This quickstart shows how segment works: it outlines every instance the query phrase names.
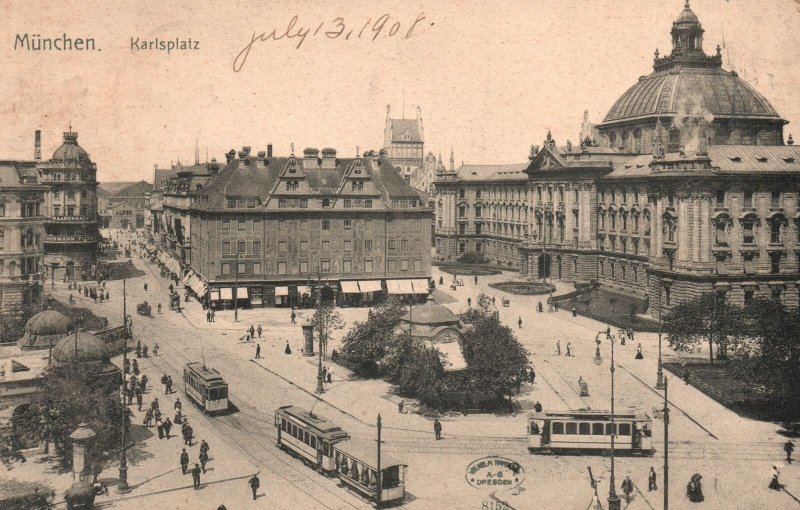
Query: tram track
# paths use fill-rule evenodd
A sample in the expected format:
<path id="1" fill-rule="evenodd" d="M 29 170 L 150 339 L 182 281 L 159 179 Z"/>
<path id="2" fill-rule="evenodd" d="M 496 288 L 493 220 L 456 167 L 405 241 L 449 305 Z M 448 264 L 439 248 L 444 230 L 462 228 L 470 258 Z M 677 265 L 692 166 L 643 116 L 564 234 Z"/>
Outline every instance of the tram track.
<path id="1" fill-rule="evenodd" d="M 267 444 L 264 439 L 269 435 L 256 432 L 267 426 L 266 420 L 251 420 L 249 424 L 243 423 L 242 418 L 246 418 L 235 413 L 230 415 L 223 415 L 213 418 L 205 417 L 205 421 L 218 433 L 241 450 L 261 468 L 268 470 L 298 489 L 315 501 L 322 507 L 330 510 L 353 509 L 364 508 L 364 503 L 350 494 L 348 498 L 342 497 L 347 494 L 331 479 L 326 478 L 298 463 L 292 458 L 278 451 L 273 452 L 274 440 L 270 439 Z M 170 350 L 184 359 L 182 360 L 173 358 L 172 362 L 165 360 L 163 355 L 159 356 L 178 380 L 182 380 L 182 361 L 192 361 L 168 342 L 167 344 Z M 243 402 L 232 400 L 237 407 L 250 406 Z M 282 469 L 275 469 L 278 464 Z"/>

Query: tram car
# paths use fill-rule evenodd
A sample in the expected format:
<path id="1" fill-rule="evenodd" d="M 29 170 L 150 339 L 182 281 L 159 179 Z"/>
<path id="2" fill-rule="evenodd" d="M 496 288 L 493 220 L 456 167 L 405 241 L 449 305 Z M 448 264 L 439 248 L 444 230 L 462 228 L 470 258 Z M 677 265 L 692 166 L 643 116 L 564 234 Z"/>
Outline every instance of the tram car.
<path id="1" fill-rule="evenodd" d="M 380 470 L 378 466 L 377 444 L 371 443 L 364 443 L 347 440 L 333 445 L 336 474 L 342 485 L 368 499 L 383 504 L 397 502 L 403 499 L 405 495 L 405 471 L 407 464 L 384 454 L 380 458 Z M 378 473 L 380 473 L 380 498 L 378 501 Z"/>
<path id="2" fill-rule="evenodd" d="M 349 434 L 333 423 L 304 409 L 294 406 L 282 406 L 275 411 L 275 425 L 277 433 L 277 446 L 325 475 L 337 477 L 342 486 L 379 505 L 403 500 L 405 493 L 405 474 L 406 464 L 383 454 L 380 461 L 381 485 L 380 495 L 378 489 L 378 471 L 377 446 L 351 441 Z"/>
<path id="3" fill-rule="evenodd" d="M 540 412 L 529 414 L 528 425 L 528 448 L 531 453 L 605 453 L 611 449 L 611 436 L 612 432 L 611 413 L 607 411 L 578 410 L 555 413 Z M 652 438 L 652 419 L 644 414 L 618 414 L 614 413 L 614 427 L 616 431 L 614 438 L 614 448 L 616 453 L 622 454 L 651 456 L 654 452 Z"/>
<path id="4" fill-rule="evenodd" d="M 204 363 L 192 362 L 186 365 L 184 369 L 184 390 L 186 395 L 207 414 L 221 413 L 228 411 L 228 385 L 217 370 L 206 367 Z"/>

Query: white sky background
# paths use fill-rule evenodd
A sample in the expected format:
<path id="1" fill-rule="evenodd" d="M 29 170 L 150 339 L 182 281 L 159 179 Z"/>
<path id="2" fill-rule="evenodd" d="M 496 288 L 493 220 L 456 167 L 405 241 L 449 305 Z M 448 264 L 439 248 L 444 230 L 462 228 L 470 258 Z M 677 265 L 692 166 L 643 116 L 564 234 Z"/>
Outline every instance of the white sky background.
<path id="1" fill-rule="evenodd" d="M 49 158 L 70 123 L 98 167 L 98 181 L 152 179 L 153 165 L 166 166 L 173 160 L 193 163 L 196 138 L 202 155 L 224 160 L 224 152 L 249 144 L 256 153 L 272 142 L 276 155 L 287 155 L 293 141 L 298 155 L 305 146 L 331 146 L 347 157 L 382 145 L 386 105 L 391 102 L 393 115 L 401 115 L 404 94 L 406 117 L 413 117 L 417 103 L 423 110 L 426 150 L 441 151 L 446 161 L 452 144 L 459 163 L 512 163 L 526 161 L 530 144 L 541 144 L 549 127 L 558 143 L 577 142 L 583 111 L 588 108 L 592 122 L 599 123 L 614 101 L 642 75 L 650 74 L 655 47 L 664 55 L 671 51 L 670 26 L 682 9 L 684 0 L 456 1 L 239 2 L 121 1 L 4 1 L 0 7 L 0 90 L 4 91 L 0 129 L 0 159 L 32 158 L 34 129 L 43 130 L 43 158 Z M 705 28 L 704 49 L 710 55 L 725 34 L 724 67 L 730 70 L 728 52 L 734 50 L 735 69 L 790 122 L 785 131 L 800 141 L 800 109 L 800 4 L 792 0 L 693 0 L 691 6 Z M 255 32 L 283 31 L 295 13 L 301 26 L 334 30 L 331 20 L 340 15 L 355 32 L 349 41 L 309 35 L 298 51 L 295 40 L 256 42 L 241 73 L 232 72 L 233 60 Z M 95 37 L 100 52 L 29 52 L 12 49 L 17 32 L 50 36 Z M 130 52 L 130 37 L 171 39 L 191 37 L 200 41 L 200 52 Z M 377 41 L 354 37 L 366 21 L 388 13 L 393 18 Z M 426 16 L 407 41 L 402 36 L 420 12 Z M 402 21 L 398 35 L 389 39 L 385 34 L 394 20 Z"/>

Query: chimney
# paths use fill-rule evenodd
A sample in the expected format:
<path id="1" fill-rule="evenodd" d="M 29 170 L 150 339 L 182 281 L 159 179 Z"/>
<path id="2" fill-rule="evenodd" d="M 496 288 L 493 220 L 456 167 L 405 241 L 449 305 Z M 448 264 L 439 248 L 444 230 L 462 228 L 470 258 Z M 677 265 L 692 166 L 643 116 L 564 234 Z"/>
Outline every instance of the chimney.
<path id="1" fill-rule="evenodd" d="M 318 149 L 314 148 L 306 148 L 303 152 L 304 156 L 303 161 L 303 168 L 308 169 L 317 168 L 319 165 L 318 157 L 319 153 Z"/>
<path id="2" fill-rule="evenodd" d="M 41 130 L 35 130 L 34 155 L 34 161 L 41 161 Z"/>
<path id="3" fill-rule="evenodd" d="M 235 159 L 236 155 L 236 151 L 232 149 L 227 153 L 226 154 L 226 162 L 229 164 Z"/>
<path id="4" fill-rule="evenodd" d="M 212 158 L 208 166 L 208 170 L 210 174 L 218 174 L 220 169 L 220 166 L 215 158 Z"/>
<path id="5" fill-rule="evenodd" d="M 327 169 L 332 169 L 336 167 L 336 155 L 337 151 L 332 148 L 324 148 L 322 151 L 322 168 Z"/>
<path id="6" fill-rule="evenodd" d="M 707 132 L 707 127 L 705 122 L 702 119 L 698 127 L 698 143 L 696 153 L 700 156 L 706 156 L 708 153 L 709 140 Z"/>
<path id="7" fill-rule="evenodd" d="M 268 144 L 267 147 L 267 153 L 266 157 L 268 158 L 272 158 L 273 152 L 273 146 L 272 144 Z"/>
<path id="8" fill-rule="evenodd" d="M 257 168 L 264 168 L 265 166 L 266 151 L 259 151 L 257 154 L 257 162 L 256 164 Z"/>

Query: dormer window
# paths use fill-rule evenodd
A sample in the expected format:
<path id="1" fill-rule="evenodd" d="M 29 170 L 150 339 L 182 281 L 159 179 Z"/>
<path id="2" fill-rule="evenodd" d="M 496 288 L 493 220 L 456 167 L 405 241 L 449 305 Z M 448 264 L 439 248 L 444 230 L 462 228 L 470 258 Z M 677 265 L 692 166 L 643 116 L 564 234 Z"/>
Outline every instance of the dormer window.
<path id="1" fill-rule="evenodd" d="M 322 207 L 325 208 L 330 207 L 330 199 L 326 198 L 323 198 L 322 201 Z"/>

